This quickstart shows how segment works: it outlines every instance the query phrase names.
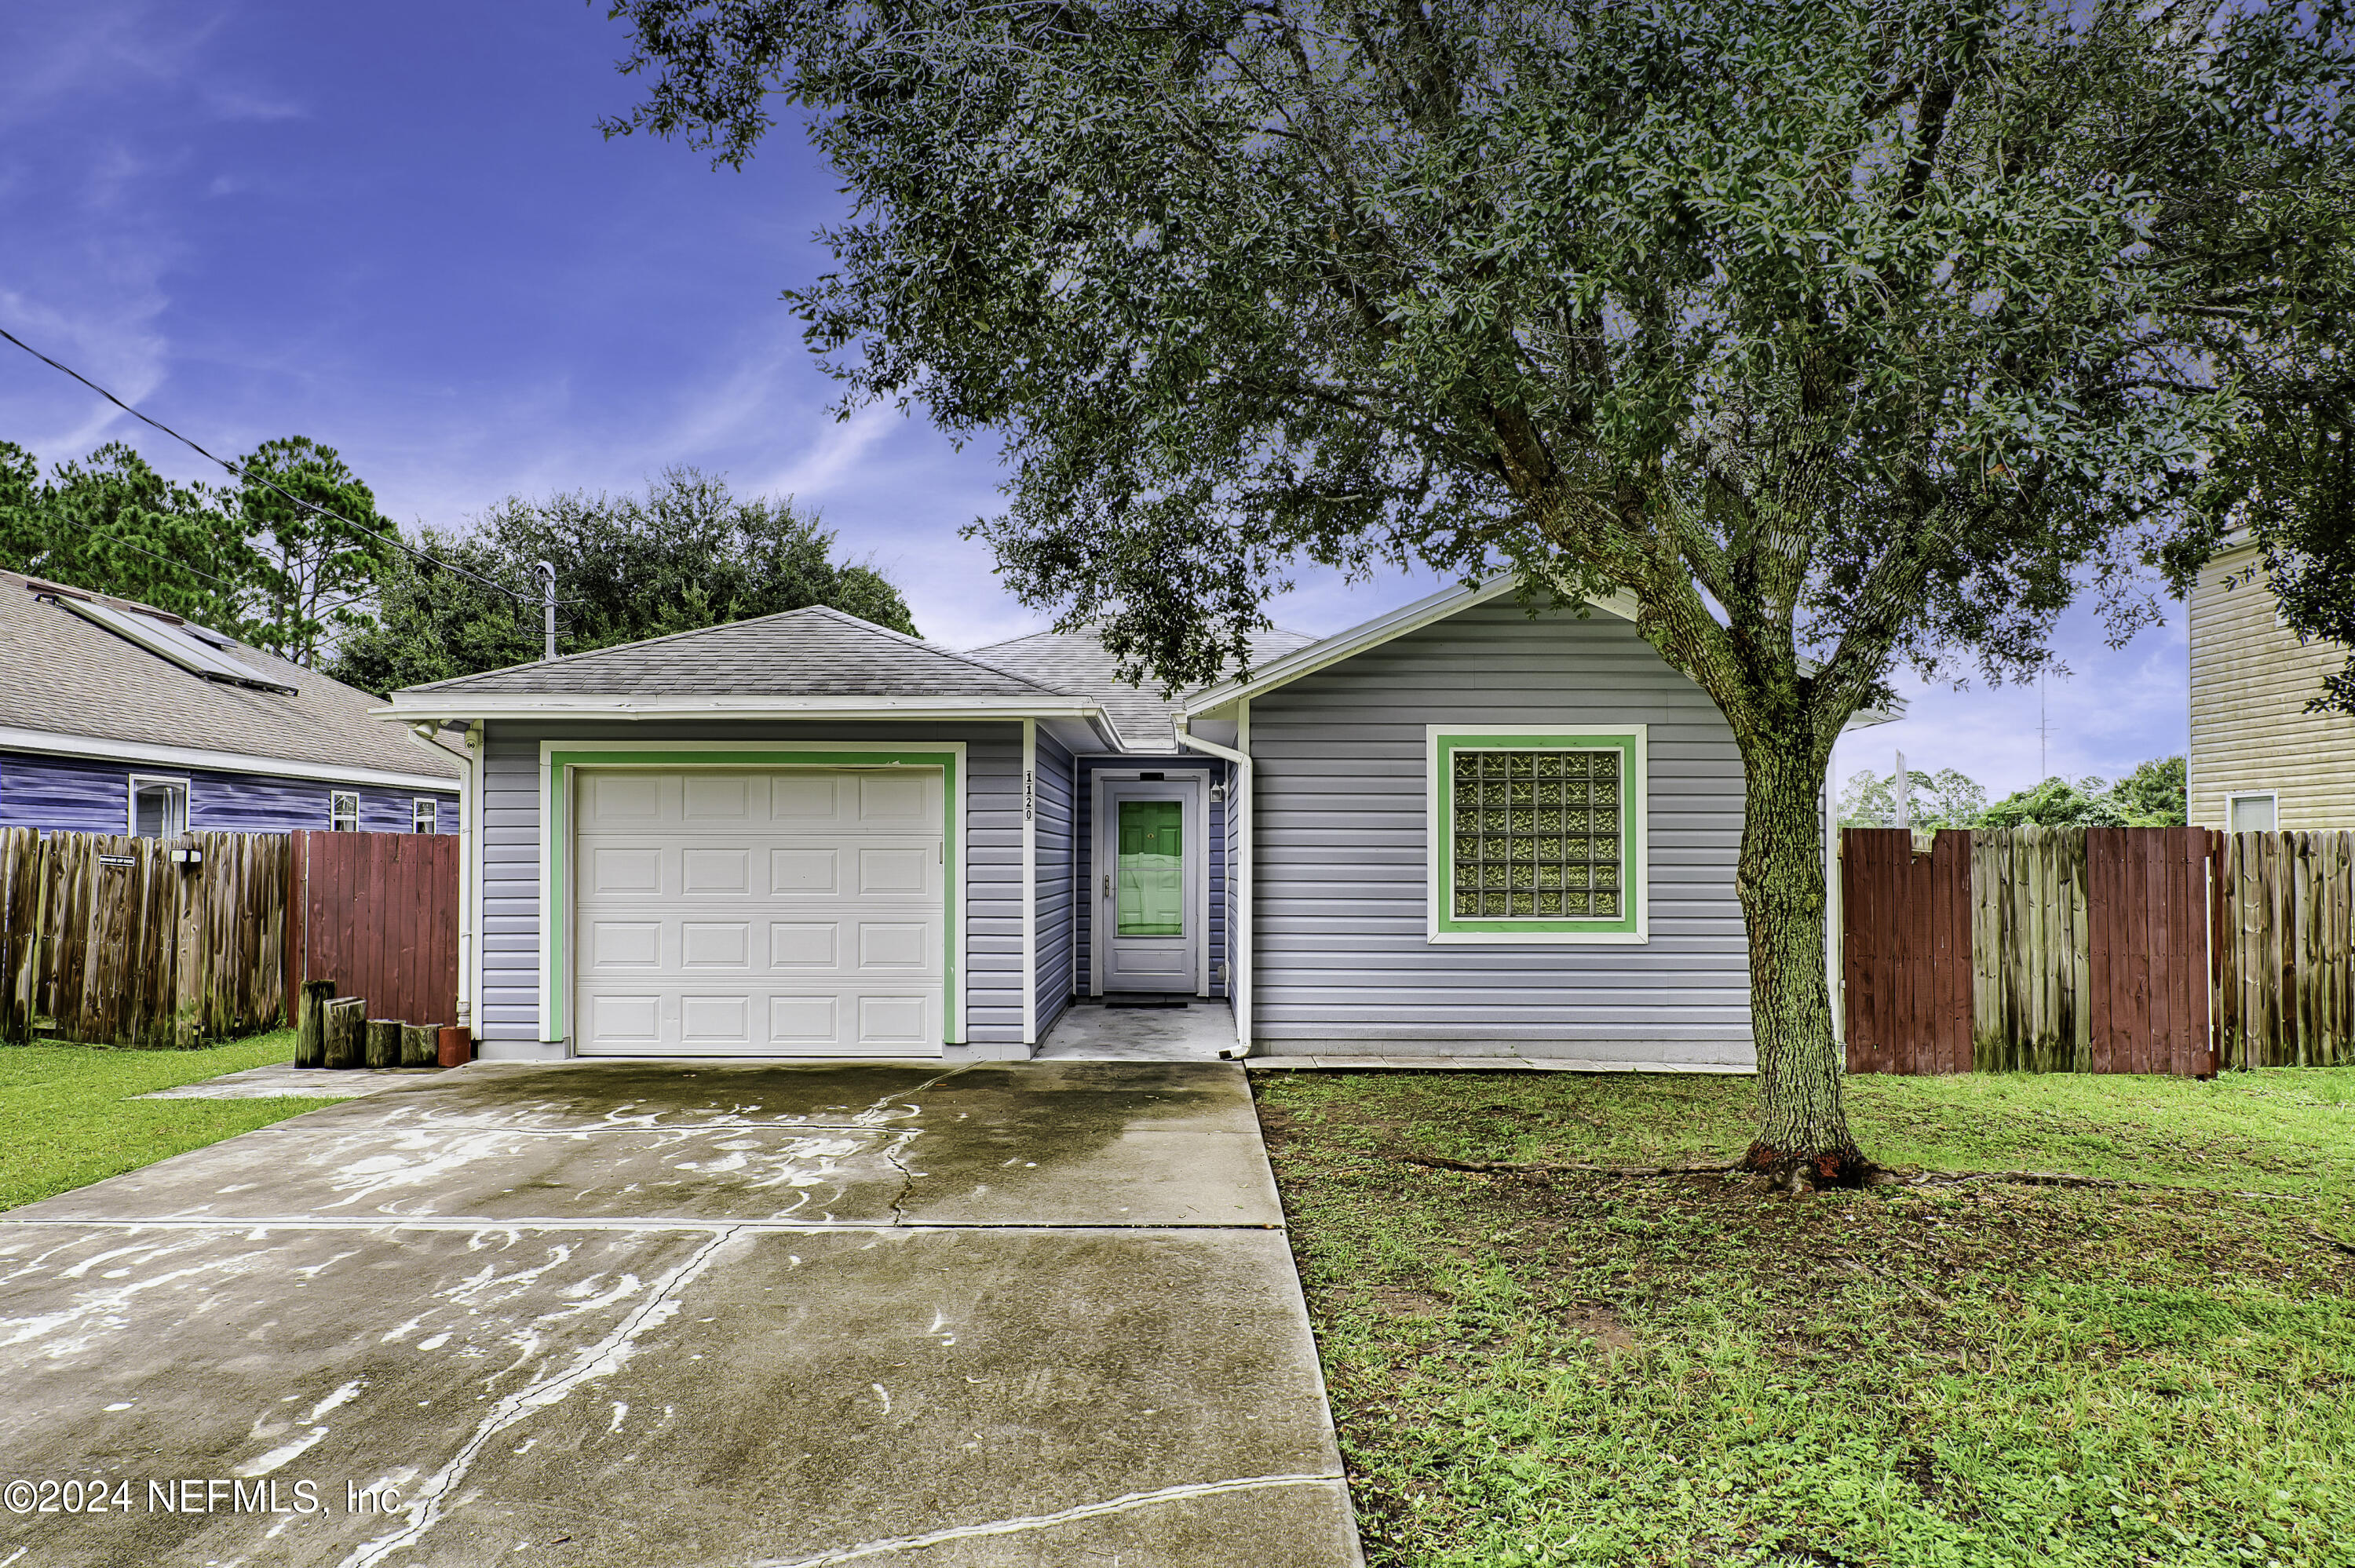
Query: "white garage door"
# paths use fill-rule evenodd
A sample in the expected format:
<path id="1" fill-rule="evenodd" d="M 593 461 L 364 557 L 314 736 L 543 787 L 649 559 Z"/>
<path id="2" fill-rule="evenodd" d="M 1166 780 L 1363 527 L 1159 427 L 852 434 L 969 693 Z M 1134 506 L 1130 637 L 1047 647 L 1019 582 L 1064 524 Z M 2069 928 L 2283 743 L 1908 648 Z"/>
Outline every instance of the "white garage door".
<path id="1" fill-rule="evenodd" d="M 575 907 L 578 1044 L 580 1054 L 780 1056 L 938 1054 L 943 1039 L 944 930 L 943 781 L 940 769 L 913 768 L 870 770 L 585 771 L 578 775 Z"/>

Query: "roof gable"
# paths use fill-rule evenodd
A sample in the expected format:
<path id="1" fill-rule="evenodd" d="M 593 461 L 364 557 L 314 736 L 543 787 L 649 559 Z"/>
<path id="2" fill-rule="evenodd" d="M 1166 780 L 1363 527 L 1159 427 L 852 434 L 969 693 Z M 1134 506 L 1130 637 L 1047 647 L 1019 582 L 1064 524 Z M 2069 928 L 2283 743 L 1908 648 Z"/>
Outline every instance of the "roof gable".
<path id="1" fill-rule="evenodd" d="M 1128 748 L 1176 750 L 1175 720 L 1188 704 L 1184 693 L 1168 695 L 1119 679 L 1115 660 L 1095 633 L 1044 631 L 975 649 L 974 656 L 1097 700 Z M 1255 670 L 1316 641 L 1305 634 L 1276 629 L 1250 636 L 1251 666 Z"/>
<path id="2" fill-rule="evenodd" d="M 722 692 L 735 697 L 1025 698 L 1073 694 L 985 662 L 868 622 L 830 608 L 815 606 L 404 689 L 403 698 L 554 696 L 690 697 Z"/>
<path id="3" fill-rule="evenodd" d="M 1297 648 L 1243 678 L 1209 687 L 1190 695 L 1181 705 L 1184 715 L 1201 715 L 1282 686 L 1513 591 L 1519 578 L 1508 572 L 1476 586 L 1446 589 L 1332 636 Z M 1622 620 L 1636 620 L 1636 601 L 1623 591 L 1589 601 L 1592 607 Z"/>

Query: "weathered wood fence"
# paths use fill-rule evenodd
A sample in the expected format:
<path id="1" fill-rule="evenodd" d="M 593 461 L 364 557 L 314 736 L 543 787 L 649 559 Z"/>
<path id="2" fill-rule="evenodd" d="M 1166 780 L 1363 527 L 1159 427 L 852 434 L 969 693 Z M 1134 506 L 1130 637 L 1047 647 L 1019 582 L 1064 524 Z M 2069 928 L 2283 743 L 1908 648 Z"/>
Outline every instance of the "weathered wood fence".
<path id="1" fill-rule="evenodd" d="M 180 1044 L 269 1027 L 284 1017 L 284 992 L 280 959 L 287 846 L 285 835 L 217 833 L 194 834 L 195 864 L 176 840 L 0 829 L 0 1041 L 32 1039 L 37 1019 L 51 1020 L 60 1039 L 154 1047 Z"/>
<path id="2" fill-rule="evenodd" d="M 2338 832 L 2222 834 L 2216 890 L 2216 1035 L 2220 1061 L 2227 1066 L 2319 1065 L 2355 1063 L 2355 833 Z"/>
<path id="3" fill-rule="evenodd" d="M 189 842 L 0 828 L 0 1041 L 23 1043 L 41 1034 L 70 1042 L 167 1048 L 245 1033 L 293 1021 L 288 999 L 304 980 L 334 980 L 340 993 L 368 998 L 372 1015 L 429 1025 L 456 1022 L 459 839 L 454 835 L 301 832 L 293 834 L 197 833 Z"/>
<path id="4" fill-rule="evenodd" d="M 1846 830 L 1841 843 L 1842 971 L 1849 1071 L 1907 1073 L 2008 1070 L 2209 1074 L 2224 1065 L 2316 1065 L 2355 1060 L 2355 833 L 2227 834 L 2202 829 L 2024 829 L 1941 832 L 1920 849 L 1908 830 Z"/>
<path id="5" fill-rule="evenodd" d="M 285 971 L 303 980 L 332 980 L 342 995 L 366 998 L 369 1018 L 438 1025 L 456 1022 L 461 840 L 447 834 L 373 834 L 306 831 L 291 834 L 292 885 L 285 930 Z"/>

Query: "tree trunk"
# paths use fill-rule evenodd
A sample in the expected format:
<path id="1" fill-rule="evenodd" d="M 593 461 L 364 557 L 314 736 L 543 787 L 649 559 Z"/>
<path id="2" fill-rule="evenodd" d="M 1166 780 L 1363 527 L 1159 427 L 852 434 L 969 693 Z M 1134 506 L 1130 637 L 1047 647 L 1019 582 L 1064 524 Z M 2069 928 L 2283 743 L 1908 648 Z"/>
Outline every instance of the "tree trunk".
<path id="1" fill-rule="evenodd" d="M 1834 1032 L 1826 962 L 1827 896 L 1820 797 L 1829 759 L 1812 757 L 1812 747 L 1778 748 L 1768 739 L 1745 747 L 1745 822 L 1738 880 L 1750 951 L 1752 1020 L 1757 1056 L 1758 1132 L 1744 1166 L 1794 1185 L 1849 1186 L 1860 1184 L 1872 1170 L 1849 1134 L 1843 1104 L 1844 1059 Z"/>

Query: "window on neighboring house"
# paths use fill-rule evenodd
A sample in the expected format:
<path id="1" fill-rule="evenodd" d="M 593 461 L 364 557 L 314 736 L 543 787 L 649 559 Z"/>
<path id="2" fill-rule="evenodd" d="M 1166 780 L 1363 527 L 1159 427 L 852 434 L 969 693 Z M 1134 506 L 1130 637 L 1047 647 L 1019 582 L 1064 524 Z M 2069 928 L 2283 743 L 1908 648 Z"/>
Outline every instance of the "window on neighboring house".
<path id="1" fill-rule="evenodd" d="M 433 833 L 437 832 L 437 800 L 429 797 L 413 798 L 412 813 L 412 832 L 419 833 Z"/>
<path id="2" fill-rule="evenodd" d="M 330 829 L 336 832 L 357 832 L 359 827 L 359 797 L 357 791 L 331 791 Z"/>
<path id="3" fill-rule="evenodd" d="M 2229 807 L 2231 832 L 2277 832 L 2277 796 L 2272 792 L 2231 796 Z"/>
<path id="4" fill-rule="evenodd" d="M 141 837 L 175 838 L 187 831 L 188 780 L 179 779 L 158 779 L 133 775 L 129 781 L 129 832 Z"/>
<path id="5" fill-rule="evenodd" d="M 1645 814 L 1646 736 L 1642 728 L 1611 734 L 1459 733 L 1430 730 L 1432 814 L 1430 938 L 1435 942 L 1641 942 L 1646 940 Z"/>

